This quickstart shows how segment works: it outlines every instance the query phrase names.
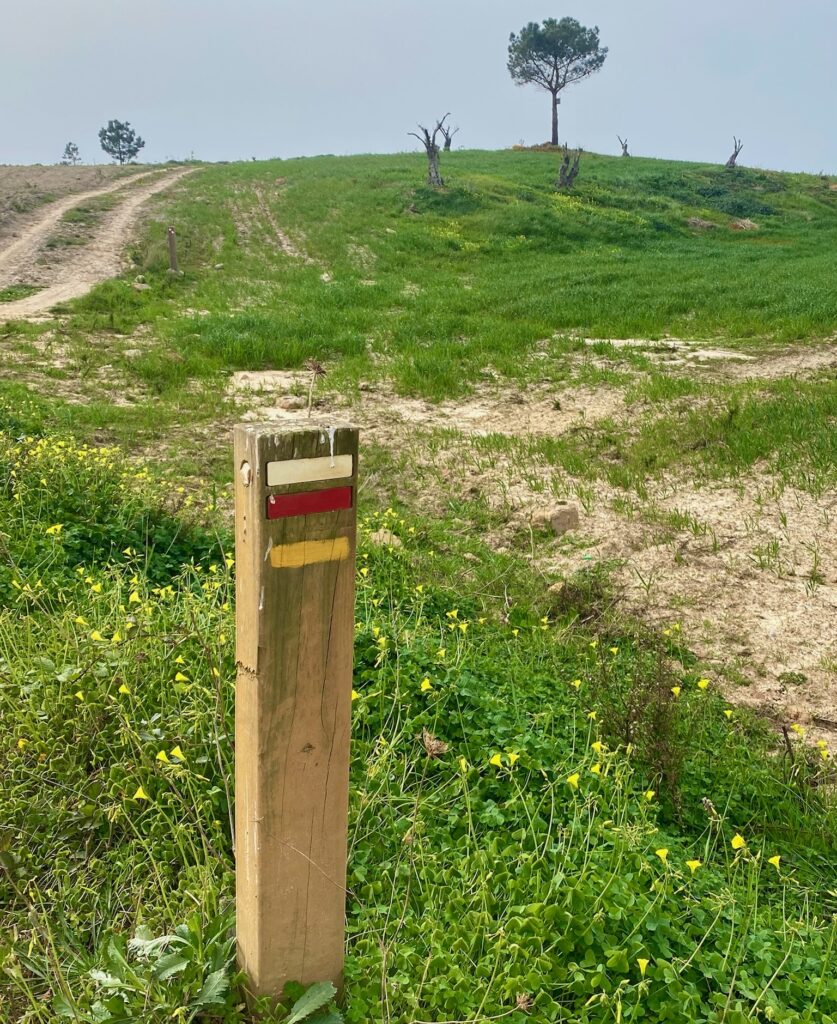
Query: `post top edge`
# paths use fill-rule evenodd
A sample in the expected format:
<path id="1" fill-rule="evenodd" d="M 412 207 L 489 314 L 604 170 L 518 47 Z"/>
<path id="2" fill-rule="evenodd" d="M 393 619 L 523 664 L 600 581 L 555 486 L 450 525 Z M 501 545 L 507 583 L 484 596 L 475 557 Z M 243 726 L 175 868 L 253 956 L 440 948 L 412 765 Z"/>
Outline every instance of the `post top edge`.
<path id="1" fill-rule="evenodd" d="M 286 434 L 317 432 L 328 432 L 332 430 L 349 430 L 358 431 L 358 426 L 344 421 L 308 419 L 302 420 L 291 419 L 281 422 L 245 423 L 236 423 L 232 429 L 237 433 L 243 433 L 250 436 L 276 436 Z"/>

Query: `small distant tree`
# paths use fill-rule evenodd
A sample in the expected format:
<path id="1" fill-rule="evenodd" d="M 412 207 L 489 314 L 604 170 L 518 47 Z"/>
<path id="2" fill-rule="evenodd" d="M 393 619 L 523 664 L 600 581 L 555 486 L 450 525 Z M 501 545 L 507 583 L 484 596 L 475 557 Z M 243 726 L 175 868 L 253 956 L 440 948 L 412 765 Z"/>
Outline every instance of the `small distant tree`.
<path id="1" fill-rule="evenodd" d="M 441 127 L 441 131 L 445 141 L 443 148 L 443 152 L 449 152 L 451 149 L 452 139 L 460 130 L 459 126 L 451 128 L 451 126 L 442 124 Z"/>
<path id="2" fill-rule="evenodd" d="M 519 33 L 510 35 L 507 67 L 514 82 L 519 85 L 536 84 L 550 93 L 552 101 L 551 145 L 558 146 L 558 116 L 559 94 L 566 86 L 583 79 L 600 70 L 609 50 L 600 44 L 598 27 L 586 28 L 573 18 L 565 17 L 560 20 L 548 19 L 541 24 L 529 23 Z"/>
<path id="3" fill-rule="evenodd" d="M 628 141 L 627 137 L 623 140 L 618 134 L 617 137 L 619 141 L 622 148 L 622 157 L 630 157 L 630 154 L 628 146 Z"/>
<path id="4" fill-rule="evenodd" d="M 81 161 L 78 146 L 73 142 L 68 142 L 65 147 L 61 161 L 61 165 L 78 165 Z"/>
<path id="5" fill-rule="evenodd" d="M 122 122 L 118 120 L 110 120 L 106 126 L 100 129 L 98 133 L 102 149 L 116 162 L 121 165 L 134 159 L 145 144 L 144 140 L 138 135 L 128 122 Z"/>
<path id="6" fill-rule="evenodd" d="M 428 184 L 434 187 L 443 187 L 444 182 L 441 176 L 439 162 L 440 150 L 437 140 L 440 133 L 444 134 L 444 124 L 449 114 L 445 114 L 436 124 L 432 132 L 426 127 L 421 124 L 417 125 L 422 135 L 411 131 L 409 135 L 418 139 L 424 147 L 428 160 Z"/>
<path id="7" fill-rule="evenodd" d="M 724 166 L 728 169 L 734 169 L 737 165 L 737 160 L 743 147 L 742 141 L 734 136 L 734 151 Z"/>

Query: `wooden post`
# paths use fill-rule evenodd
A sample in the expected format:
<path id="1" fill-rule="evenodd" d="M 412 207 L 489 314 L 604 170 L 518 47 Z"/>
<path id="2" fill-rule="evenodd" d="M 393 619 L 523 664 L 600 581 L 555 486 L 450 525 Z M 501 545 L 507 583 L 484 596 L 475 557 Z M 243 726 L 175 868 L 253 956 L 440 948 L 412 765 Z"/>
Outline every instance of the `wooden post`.
<path id="1" fill-rule="evenodd" d="M 238 956 L 253 995 L 281 996 L 286 981 L 341 983 L 344 951 L 349 755 L 352 679 L 358 431 L 350 426 L 317 428 L 308 421 L 281 427 L 241 425 L 234 429 L 236 509 L 236 629 L 237 681 L 235 726 L 236 798 L 236 896 Z"/>
<path id="2" fill-rule="evenodd" d="M 174 227 L 169 227 L 167 230 L 168 250 L 169 251 L 170 271 L 174 273 L 178 273 L 178 266 L 176 246 L 176 233 Z"/>

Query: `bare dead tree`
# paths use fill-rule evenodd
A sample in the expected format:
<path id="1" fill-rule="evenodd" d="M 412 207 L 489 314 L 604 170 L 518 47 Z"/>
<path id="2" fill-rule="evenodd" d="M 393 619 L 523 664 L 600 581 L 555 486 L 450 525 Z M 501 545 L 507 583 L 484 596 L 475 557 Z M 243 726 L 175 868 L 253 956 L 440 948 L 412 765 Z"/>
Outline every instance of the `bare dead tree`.
<path id="1" fill-rule="evenodd" d="M 451 148 L 452 139 L 460 130 L 459 126 L 452 128 L 449 126 L 442 125 L 441 130 L 445 140 L 443 148 L 443 152 L 449 152 Z"/>
<path id="2" fill-rule="evenodd" d="M 737 165 L 737 159 L 743 147 L 742 141 L 734 136 L 734 152 L 729 158 L 725 165 L 726 168 L 731 169 L 735 168 Z"/>
<path id="3" fill-rule="evenodd" d="M 418 125 L 421 135 L 415 132 L 407 133 L 419 140 L 424 147 L 428 158 L 428 184 L 434 187 L 443 187 L 444 182 L 441 176 L 439 162 L 440 150 L 437 140 L 439 133 L 444 134 L 444 122 L 450 116 L 448 112 L 437 122 L 432 132 L 426 127 L 420 124 Z"/>
<path id="4" fill-rule="evenodd" d="M 556 184 L 556 188 L 560 190 L 570 189 L 579 173 L 581 157 L 584 151 L 580 148 L 576 151 L 571 151 L 564 144 L 562 161 L 559 170 L 559 175 Z"/>
<path id="5" fill-rule="evenodd" d="M 631 157 L 628 148 L 628 141 L 627 137 L 623 140 L 618 134 L 617 137 L 619 141 L 622 148 L 622 157 Z"/>

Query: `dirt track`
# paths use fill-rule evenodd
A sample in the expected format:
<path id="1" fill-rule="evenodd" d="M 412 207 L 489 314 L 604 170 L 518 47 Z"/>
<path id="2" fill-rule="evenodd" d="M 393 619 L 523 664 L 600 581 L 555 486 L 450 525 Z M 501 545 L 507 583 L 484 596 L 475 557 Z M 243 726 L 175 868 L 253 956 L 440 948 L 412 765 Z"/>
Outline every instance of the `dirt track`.
<path id="1" fill-rule="evenodd" d="M 56 280 L 37 293 L 16 301 L 0 305 L 0 320 L 21 319 L 44 312 L 58 303 L 81 296 L 97 283 L 117 274 L 120 269 L 120 255 L 143 204 L 148 198 L 171 185 L 191 171 L 182 169 L 172 172 L 150 172 L 132 177 L 130 185 L 141 179 L 152 178 L 147 184 L 127 189 L 126 197 L 107 216 L 88 242 L 72 258 L 56 270 Z M 67 197 L 46 207 L 39 218 L 25 229 L 20 236 L 0 251 L 0 288 L 25 283 L 46 243 L 65 213 L 89 200 L 125 189 L 129 183 L 121 181 L 107 187 Z"/>

